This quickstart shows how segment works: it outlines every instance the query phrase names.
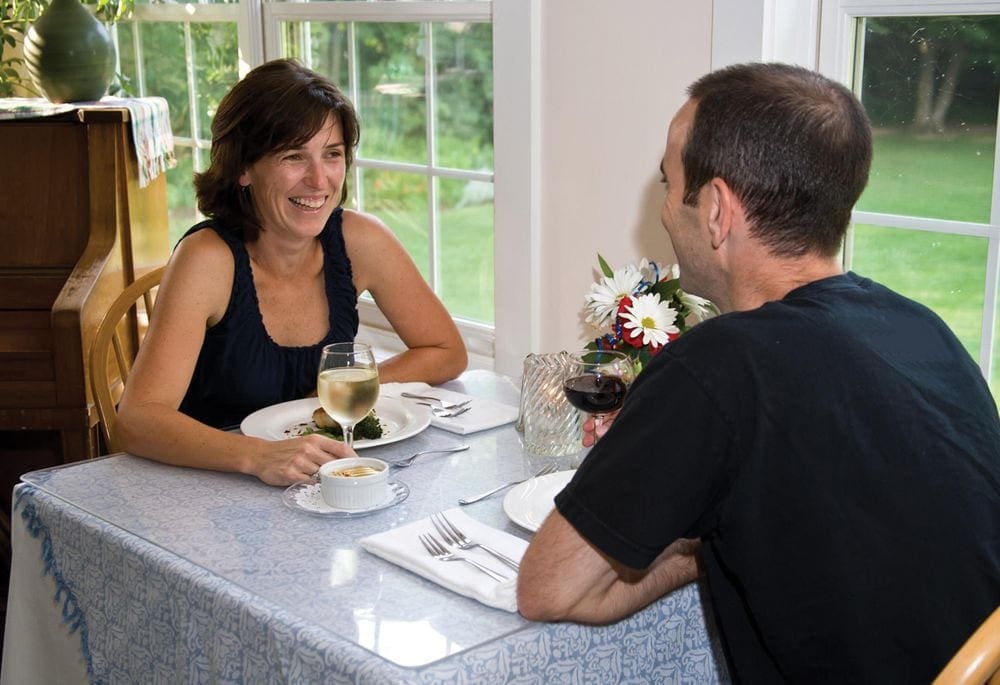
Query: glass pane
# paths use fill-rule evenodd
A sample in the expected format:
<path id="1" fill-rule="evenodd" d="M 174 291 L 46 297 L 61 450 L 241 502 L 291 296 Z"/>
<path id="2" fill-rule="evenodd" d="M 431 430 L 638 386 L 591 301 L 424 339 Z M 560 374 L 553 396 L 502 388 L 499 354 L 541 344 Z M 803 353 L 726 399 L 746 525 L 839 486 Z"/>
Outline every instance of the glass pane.
<path id="1" fill-rule="evenodd" d="M 281 55 L 294 58 L 331 79 L 345 94 L 349 96 L 349 67 L 347 23 L 320 22 L 282 22 L 279 26 L 281 41 Z"/>
<path id="2" fill-rule="evenodd" d="M 193 184 L 193 156 L 191 147 L 175 143 L 175 155 L 177 162 L 176 167 L 167 171 L 167 192 L 169 231 L 172 247 L 187 230 L 201 219 L 196 207 L 196 202 Z"/>
<path id="3" fill-rule="evenodd" d="M 986 261 L 988 242 L 985 238 L 861 225 L 855 225 L 852 271 L 880 282 L 898 292 L 931 308 L 949 325 L 972 356 L 978 362 L 981 333 Z"/>
<path id="4" fill-rule="evenodd" d="M 1000 400 L 1000 346 L 997 342 L 997 339 L 1000 334 L 1000 298 L 997 299 L 992 342 L 992 354 L 990 374 L 988 381 L 995 400 Z"/>
<path id="5" fill-rule="evenodd" d="M 375 215 L 385 222 L 403 244 L 415 262 L 425 279 L 430 280 L 428 205 L 428 188 L 426 178 L 420 175 L 369 169 L 361 169 L 363 189 L 361 210 Z"/>
<path id="6" fill-rule="evenodd" d="M 194 56 L 195 76 L 197 83 L 197 97 L 199 132 L 200 137 L 205 140 L 211 140 L 211 123 L 220 101 L 225 94 L 239 79 L 238 68 L 238 39 L 236 23 L 191 23 L 191 30 Z"/>
<path id="7" fill-rule="evenodd" d="M 493 184 L 479 181 L 462 181 L 440 178 L 438 183 L 441 259 L 439 296 L 453 316 L 489 323 L 494 321 L 493 297 L 494 289 L 493 229 Z"/>
<path id="8" fill-rule="evenodd" d="M 414 163 L 426 163 L 427 156 L 426 141 L 425 73 L 426 25 L 406 23 L 355 24 L 360 80 L 358 109 L 362 124 L 360 156 L 372 159 L 381 159 Z"/>
<path id="9" fill-rule="evenodd" d="M 448 167 L 491 171 L 493 167 L 493 126 L 492 27 L 488 24 L 475 24 L 463 22 L 433 24 L 436 84 L 436 101 L 437 160 L 439 165 Z"/>
<path id="10" fill-rule="evenodd" d="M 984 222 L 989 220 L 1000 77 L 997 72 L 995 47 L 1000 41 L 1000 16 L 953 16 L 949 17 L 882 17 L 865 19 L 862 38 L 864 59 L 860 95 L 875 128 L 875 153 L 870 183 L 857 207 L 862 210 L 956 220 Z"/>
<path id="11" fill-rule="evenodd" d="M 138 93 L 138 85 L 135 80 L 137 70 L 135 53 L 133 44 L 134 24 L 130 22 L 117 22 L 114 27 L 119 64 L 117 78 L 123 79 L 121 84 L 123 92 L 113 94 L 120 97 L 135 97 Z"/>
<path id="12" fill-rule="evenodd" d="M 183 35 L 183 24 L 176 22 L 145 22 L 140 25 L 142 49 L 142 63 L 145 79 L 145 94 L 163 97 L 167 100 L 170 112 L 172 131 L 175 136 L 190 137 L 191 133 L 186 62 Z"/>

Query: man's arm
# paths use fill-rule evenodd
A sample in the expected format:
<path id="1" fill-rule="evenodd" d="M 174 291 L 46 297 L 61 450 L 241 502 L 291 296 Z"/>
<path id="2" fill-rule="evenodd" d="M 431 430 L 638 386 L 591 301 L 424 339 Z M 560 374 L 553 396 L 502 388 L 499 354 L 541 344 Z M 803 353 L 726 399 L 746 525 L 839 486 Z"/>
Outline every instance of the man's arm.
<path id="1" fill-rule="evenodd" d="M 698 540 L 679 539 L 666 548 L 646 570 L 635 570 L 615 562 L 594 547 L 556 510 L 549 515 L 531 542 L 522 560 L 518 578 L 518 609 L 526 619 L 544 621 L 571 620 L 586 623 L 609 623 L 634 613 L 674 589 L 695 580 L 699 574 L 698 554 L 701 545 Z"/>

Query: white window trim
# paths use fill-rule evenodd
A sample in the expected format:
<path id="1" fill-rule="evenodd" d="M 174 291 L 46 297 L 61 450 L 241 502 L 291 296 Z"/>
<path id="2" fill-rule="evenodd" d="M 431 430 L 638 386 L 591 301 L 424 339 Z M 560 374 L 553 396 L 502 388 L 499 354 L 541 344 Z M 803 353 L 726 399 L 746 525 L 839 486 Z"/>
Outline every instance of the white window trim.
<path id="1" fill-rule="evenodd" d="M 470 353 L 470 368 L 486 368 L 509 374 L 519 375 L 524 357 L 538 346 L 540 319 L 540 209 L 539 205 L 540 153 L 540 0 L 497 0 L 493 2 L 411 2 L 395 4 L 343 3 L 336 4 L 337 21 L 427 21 L 492 19 L 494 67 L 494 327 L 463 320 L 456 320 Z M 279 21 L 330 20 L 331 5 L 323 3 L 290 3 L 266 2 L 262 4 L 264 59 L 276 58 L 280 47 L 278 27 Z M 363 328 L 359 333 L 389 355 L 405 348 L 374 304 L 363 300 L 358 306 Z M 476 172 L 455 172 L 444 175 L 482 180 Z M 387 163 L 358 160 L 359 166 L 384 167 Z"/>
<path id="2" fill-rule="evenodd" d="M 541 157 L 541 0 L 496 0 L 489 2 L 336 3 L 337 21 L 395 21 L 492 20 L 494 60 L 494 174 L 434 168 L 434 173 L 442 177 L 494 181 L 494 326 L 462 320 L 457 321 L 470 353 L 470 368 L 486 368 L 510 375 L 519 375 L 525 355 L 540 347 L 541 287 L 541 216 L 540 201 Z M 239 74 L 242 78 L 250 69 L 279 55 L 278 21 L 329 20 L 333 3 L 241 1 L 237 4 L 171 4 L 137 5 L 134 15 L 137 20 L 236 22 L 240 47 Z M 404 346 L 374 304 L 365 300 L 358 304 L 363 327 L 360 335 L 370 337 L 388 355 L 402 350 Z M 399 166 L 392 163 L 359 159 L 357 167 L 386 168 Z M 206 140 L 184 140 L 195 151 L 209 149 Z"/>

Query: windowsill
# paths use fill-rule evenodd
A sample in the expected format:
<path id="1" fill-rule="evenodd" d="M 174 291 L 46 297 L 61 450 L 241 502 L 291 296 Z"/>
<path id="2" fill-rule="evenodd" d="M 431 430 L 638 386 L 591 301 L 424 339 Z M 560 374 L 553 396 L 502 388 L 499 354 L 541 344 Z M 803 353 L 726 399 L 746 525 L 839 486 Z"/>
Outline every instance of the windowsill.
<path id="1" fill-rule="evenodd" d="M 385 317 L 373 302 L 363 299 L 358 300 L 358 310 L 361 323 L 357 338 L 373 347 L 377 360 L 381 361 L 405 350 L 405 346 L 396 334 Z M 468 369 L 477 369 L 494 370 L 494 329 L 487 325 L 457 320 L 456 322 L 465 343 L 469 357 Z"/>

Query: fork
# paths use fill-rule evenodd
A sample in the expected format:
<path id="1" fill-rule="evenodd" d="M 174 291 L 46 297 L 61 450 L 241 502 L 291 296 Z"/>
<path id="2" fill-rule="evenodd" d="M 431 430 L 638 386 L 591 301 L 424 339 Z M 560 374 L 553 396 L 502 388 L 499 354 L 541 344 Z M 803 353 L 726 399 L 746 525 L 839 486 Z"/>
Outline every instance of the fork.
<path id="1" fill-rule="evenodd" d="M 430 534 L 419 534 L 419 538 L 421 542 L 430 555 L 439 560 L 444 561 L 463 561 L 473 566 L 497 581 L 502 582 L 507 581 L 506 577 L 471 559 L 448 551 L 444 545 Z"/>
<path id="2" fill-rule="evenodd" d="M 532 476 L 526 478 L 505 483 L 492 489 L 473 497 L 458 499 L 459 505 L 468 505 L 486 498 L 504 489 L 524 482 L 531 479 L 552 473 L 557 469 L 553 463 L 539 470 L 539 471 Z"/>
<path id="3" fill-rule="evenodd" d="M 478 547 L 491 555 L 515 571 L 519 571 L 519 564 L 515 561 L 498 551 L 484 544 L 473 541 L 463 533 L 441 513 L 431 514 L 431 521 L 442 537 L 445 542 L 463 550 L 467 550 Z"/>
<path id="4" fill-rule="evenodd" d="M 392 466 L 399 468 L 409 467 L 418 456 L 434 453 L 443 453 L 463 451 L 469 449 L 469 445 L 458 445 L 451 447 L 432 449 L 417 452 L 414 454 L 401 460 L 387 462 Z"/>
<path id="5" fill-rule="evenodd" d="M 417 404 L 430 407 L 431 411 L 435 417 L 442 418 L 450 418 L 458 416 L 470 410 L 471 406 L 455 407 L 448 409 L 444 408 L 425 402 L 417 402 Z"/>
<path id="6" fill-rule="evenodd" d="M 401 396 L 406 398 L 432 401 L 437 403 L 441 408 L 446 410 L 459 408 L 468 406 L 472 401 L 472 398 L 458 403 L 445 400 L 432 396 L 423 396 L 402 391 Z"/>

